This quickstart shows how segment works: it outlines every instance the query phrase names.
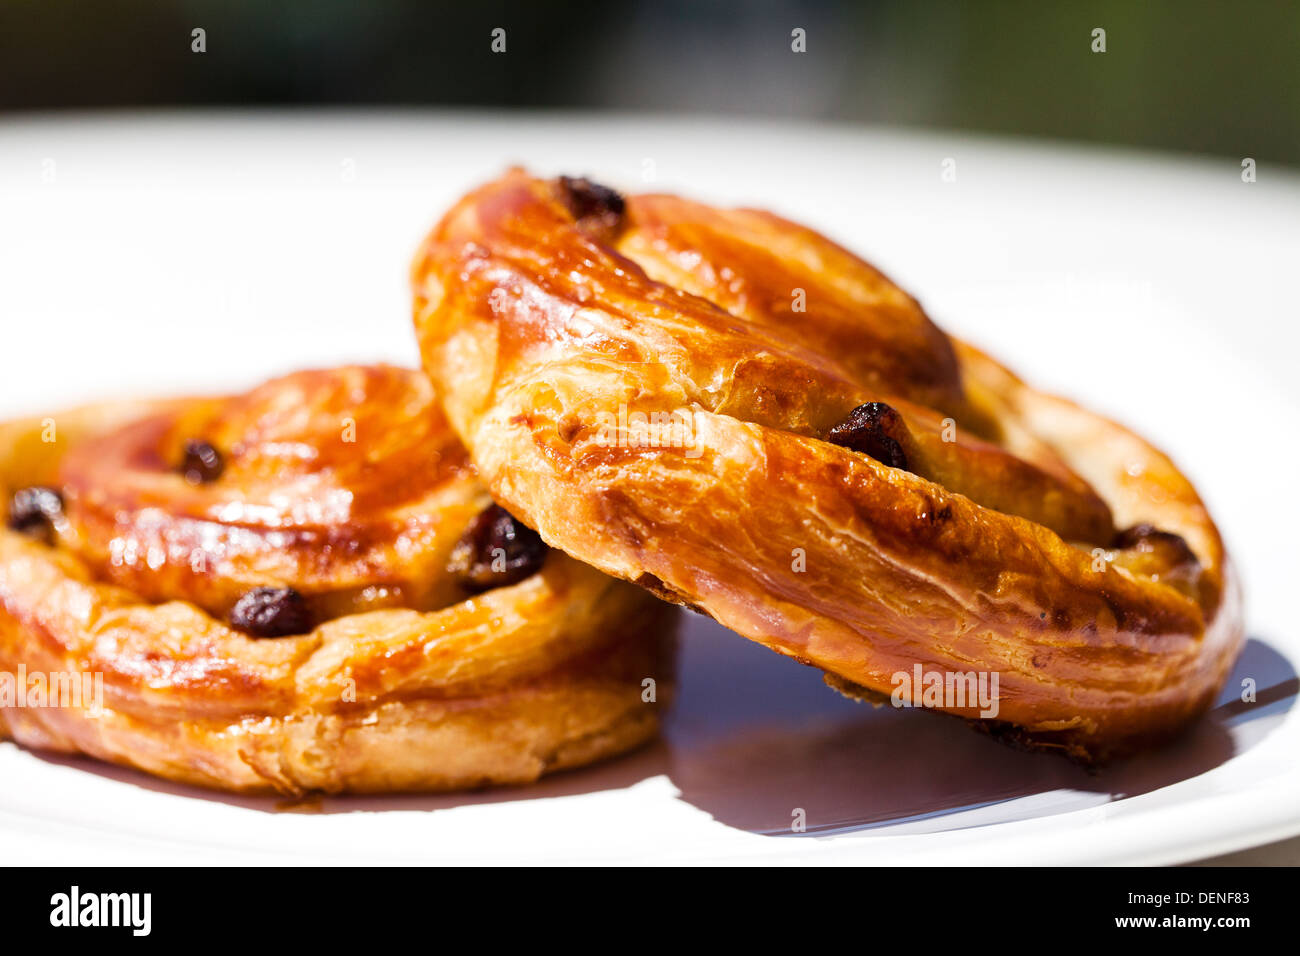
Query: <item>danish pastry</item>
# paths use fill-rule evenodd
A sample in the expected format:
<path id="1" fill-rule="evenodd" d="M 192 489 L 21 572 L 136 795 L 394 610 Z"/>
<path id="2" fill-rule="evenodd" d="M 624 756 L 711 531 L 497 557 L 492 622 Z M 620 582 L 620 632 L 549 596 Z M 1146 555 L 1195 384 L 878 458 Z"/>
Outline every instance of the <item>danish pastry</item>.
<path id="1" fill-rule="evenodd" d="M 648 594 L 547 548 L 531 529 L 491 501 L 435 403 L 425 375 L 378 365 L 296 373 L 233 397 L 113 404 L 0 426 L 0 485 L 8 504 L 0 539 L 0 672 L 47 678 L 97 676 L 99 696 L 0 707 L 0 734 L 32 747 L 81 752 L 178 781 L 237 791 L 308 792 L 427 790 L 519 783 L 625 751 L 651 738 L 671 686 L 672 612 Z"/>
<path id="2" fill-rule="evenodd" d="M 436 225 L 413 261 L 415 320 L 424 362 L 452 423 L 493 495 L 552 545 L 593 566 L 708 614 L 740 634 L 826 671 L 829 684 L 871 700 L 898 694 L 903 676 L 996 675 L 996 716 L 970 699 L 905 691 L 902 700 L 970 718 L 1007 741 L 1096 762 L 1171 735 L 1208 706 L 1237 654 L 1244 633 L 1238 586 L 1216 527 L 1195 490 L 1165 455 L 1120 425 L 1029 386 L 984 353 L 941 332 L 911 298 L 870 265 L 808 228 L 761 211 L 720 209 L 668 195 L 623 196 L 584 179 L 541 180 L 517 169 L 467 195 Z"/>

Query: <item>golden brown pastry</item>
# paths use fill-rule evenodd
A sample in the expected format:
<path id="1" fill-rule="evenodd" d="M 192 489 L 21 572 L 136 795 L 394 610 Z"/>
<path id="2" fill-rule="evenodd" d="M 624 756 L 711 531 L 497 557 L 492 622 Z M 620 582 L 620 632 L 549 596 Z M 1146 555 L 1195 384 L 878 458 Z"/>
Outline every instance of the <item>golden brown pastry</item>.
<path id="1" fill-rule="evenodd" d="M 425 362 L 450 418 L 495 498 L 539 531 L 544 541 L 595 567 L 702 610 L 743 635 L 828 672 L 828 682 L 856 696 L 892 695 L 905 675 L 998 675 L 997 717 L 977 722 L 1006 739 L 1095 761 L 1166 736 L 1207 708 L 1242 643 L 1241 600 L 1219 534 L 1192 486 L 1163 454 L 1119 425 L 1027 385 L 984 353 L 945 336 L 912 299 L 867 263 L 807 228 L 761 211 L 719 209 L 667 195 L 624 197 L 584 180 L 541 180 L 516 169 L 460 200 L 428 237 L 414 262 L 415 320 Z M 930 706 L 975 719 L 983 707 L 946 698 Z"/>
<path id="2" fill-rule="evenodd" d="M 81 752 L 180 781 L 239 791 L 392 791 L 519 783 L 625 751 L 651 738 L 669 689 L 672 618 L 654 598 L 545 547 L 532 531 L 492 503 L 434 402 L 424 374 L 382 365 L 297 373 L 234 397 L 108 405 L 0 426 L 0 489 L 8 505 L 0 535 L 0 673 L 102 676 L 102 709 L 87 684 L 79 706 L 0 706 L 0 734 L 32 747 Z"/>

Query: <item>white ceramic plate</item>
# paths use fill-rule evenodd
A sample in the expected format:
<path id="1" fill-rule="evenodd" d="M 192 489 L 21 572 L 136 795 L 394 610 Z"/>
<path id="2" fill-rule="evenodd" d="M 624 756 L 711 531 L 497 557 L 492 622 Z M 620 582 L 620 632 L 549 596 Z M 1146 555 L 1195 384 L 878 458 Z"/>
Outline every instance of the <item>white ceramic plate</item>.
<path id="1" fill-rule="evenodd" d="M 992 350 L 1032 380 L 1078 398 L 1158 438 L 1201 487 L 1235 552 L 1247 587 L 1251 641 L 1215 712 L 1178 745 L 1091 776 L 1052 756 L 1018 754 L 941 717 L 854 705 L 823 688 L 818 675 L 694 617 L 683 644 L 683 690 L 664 743 L 625 759 L 521 789 L 455 796 L 324 800 L 306 812 L 284 812 L 273 800 L 217 797 L 81 759 L 52 758 L 0 744 L 0 859 L 30 863 L 783 862 L 973 863 L 1172 862 L 1199 858 L 1300 833 L 1300 715 L 1295 707 L 1300 646 L 1291 606 L 1300 520 L 1289 498 L 1299 472 L 1295 268 L 1300 259 L 1300 182 L 1260 159 L 1257 183 L 1241 182 L 1239 160 L 1190 160 L 950 136 L 731 121 L 415 114 L 381 116 L 192 115 L 9 121 L 0 128 L 0 311 L 4 360 L 0 414 L 53 409 L 101 396 L 243 386 L 293 368 L 374 359 L 417 361 L 408 315 L 406 263 L 422 233 L 462 190 L 516 161 L 546 172 L 586 173 L 622 188 L 680 190 L 713 202 L 758 204 L 813 223 L 867 256 L 919 296 L 939 325 Z M 1242 678 L 1258 684 L 1257 703 L 1239 701 Z M 790 832 L 796 811 L 806 814 L 807 832 Z M 949 158 L 957 179 L 940 179 Z"/>

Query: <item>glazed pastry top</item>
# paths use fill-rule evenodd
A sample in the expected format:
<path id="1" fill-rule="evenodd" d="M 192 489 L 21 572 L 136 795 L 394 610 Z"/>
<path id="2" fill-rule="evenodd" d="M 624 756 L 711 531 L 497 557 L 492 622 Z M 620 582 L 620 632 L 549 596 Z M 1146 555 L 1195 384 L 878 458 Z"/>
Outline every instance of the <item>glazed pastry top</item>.
<path id="1" fill-rule="evenodd" d="M 662 409 L 686 405 L 754 424 L 821 439 L 859 405 L 882 401 L 901 415 L 899 435 L 912 471 L 991 508 L 1041 523 L 1070 540 L 1107 545 L 1115 532 L 1107 505 L 1049 446 L 1023 431 L 1007 430 L 967 393 L 953 342 L 932 323 L 913 299 L 872 267 L 813 231 L 763 211 L 723 210 L 666 195 L 630 196 L 617 219 L 590 213 L 577 217 L 565 186 L 514 173 L 461 201 L 430 239 L 420 280 L 439 284 L 433 294 L 448 313 L 475 314 L 486 321 L 500 316 L 494 387 L 508 389 L 512 377 L 548 362 L 605 362 Z M 448 390 L 451 403 L 464 401 L 457 390 Z"/>
<path id="2" fill-rule="evenodd" d="M 154 602 L 183 598 L 222 618 L 251 587 L 291 587 L 306 596 L 316 621 L 383 606 L 432 610 L 463 599 L 466 594 L 445 569 L 451 549 L 475 515 L 491 503 L 433 399 L 426 377 L 419 373 L 384 365 L 301 372 L 279 378 L 239 396 L 171 402 L 145 417 L 102 432 L 70 448 L 59 473 L 66 518 L 56 524 L 60 543 L 110 580 Z"/>

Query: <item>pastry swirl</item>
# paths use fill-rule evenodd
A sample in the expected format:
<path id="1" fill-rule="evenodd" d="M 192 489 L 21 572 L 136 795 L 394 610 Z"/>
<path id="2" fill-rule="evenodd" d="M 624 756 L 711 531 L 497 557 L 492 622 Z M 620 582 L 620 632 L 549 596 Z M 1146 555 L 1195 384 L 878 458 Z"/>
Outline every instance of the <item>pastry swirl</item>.
<path id="1" fill-rule="evenodd" d="M 513 573 L 493 581 L 491 553 L 473 583 L 448 564 L 475 518 L 495 508 L 418 372 L 378 365 L 296 373 L 237 396 L 105 405 L 0 426 L 0 482 L 9 526 L 0 530 L 0 671 L 103 675 L 103 707 L 0 707 L 0 733 L 28 746 L 86 753 L 179 781 L 238 791 L 357 791 L 430 790 L 522 782 L 624 751 L 654 736 L 657 707 L 642 701 L 643 680 L 654 679 L 661 702 L 669 692 L 672 620 L 652 597 L 528 539 L 533 533 L 498 508 L 512 536 Z"/>
<path id="2" fill-rule="evenodd" d="M 413 265 L 416 326 L 425 363 L 451 422 L 495 498 L 537 530 L 548 544 L 609 573 L 706 612 L 742 635 L 825 670 L 835 687 L 868 697 L 891 694 L 898 674 L 992 672 L 1000 678 L 998 718 L 983 725 L 1012 740 L 1094 762 L 1170 735 L 1207 707 L 1234 660 L 1243 636 L 1239 591 L 1218 531 L 1193 487 L 1166 456 L 1124 427 L 1029 386 L 984 353 L 941 332 L 911 298 L 870 265 L 813 231 L 763 211 L 718 209 L 665 194 L 622 197 L 582 180 L 542 180 L 515 169 L 461 199 L 423 243 Z M 944 702 L 938 709 L 978 718 L 980 707 Z"/>

